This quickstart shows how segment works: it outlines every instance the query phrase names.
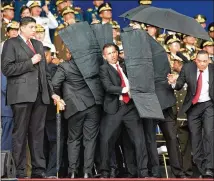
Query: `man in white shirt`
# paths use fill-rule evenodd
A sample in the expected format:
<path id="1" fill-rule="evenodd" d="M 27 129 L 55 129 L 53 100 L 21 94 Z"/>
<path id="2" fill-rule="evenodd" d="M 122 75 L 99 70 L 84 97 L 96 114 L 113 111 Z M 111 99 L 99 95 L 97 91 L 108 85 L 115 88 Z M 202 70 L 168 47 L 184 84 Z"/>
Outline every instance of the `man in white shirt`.
<path id="1" fill-rule="evenodd" d="M 100 68 L 100 79 L 104 88 L 105 92 L 103 108 L 105 113 L 100 126 L 100 140 L 101 168 L 101 177 L 106 178 L 110 177 L 109 176 L 110 167 L 109 163 L 111 152 L 120 133 L 121 128 L 124 123 L 126 129 L 132 141 L 135 148 L 138 173 L 138 177 L 143 178 L 148 177 L 148 170 L 147 168 L 148 158 L 143 129 L 143 126 L 140 119 L 139 114 L 132 99 L 131 99 L 129 82 L 127 77 L 125 74 L 125 65 L 119 64 L 118 57 L 118 53 L 116 45 L 112 44 L 106 44 L 103 49 L 103 57 L 106 61 Z"/>
<path id="2" fill-rule="evenodd" d="M 45 28 L 45 35 L 44 42 L 51 43 L 50 35 L 49 30 L 50 29 L 54 29 L 58 27 L 58 23 L 56 19 L 52 13 L 48 10 L 48 7 L 46 3 L 41 9 L 41 2 L 39 1 L 29 1 L 27 4 L 28 7 L 30 8 L 32 17 L 36 20 L 36 24 L 39 24 Z M 40 17 L 42 10 L 45 12 L 47 17 Z"/>
<path id="3" fill-rule="evenodd" d="M 187 92 L 181 112 L 183 113 L 186 112 L 187 116 L 188 124 L 191 134 L 192 148 L 193 156 L 193 160 L 197 166 L 203 177 L 208 178 L 213 178 L 214 160 L 213 158 L 214 154 L 214 94 L 213 79 L 214 65 L 209 63 L 209 57 L 207 52 L 203 50 L 198 52 L 195 63 L 194 62 L 184 65 L 178 78 L 177 82 L 175 77 L 171 74 L 168 75 L 168 80 L 174 89 L 179 90 L 183 87 L 186 82 L 188 86 Z"/>

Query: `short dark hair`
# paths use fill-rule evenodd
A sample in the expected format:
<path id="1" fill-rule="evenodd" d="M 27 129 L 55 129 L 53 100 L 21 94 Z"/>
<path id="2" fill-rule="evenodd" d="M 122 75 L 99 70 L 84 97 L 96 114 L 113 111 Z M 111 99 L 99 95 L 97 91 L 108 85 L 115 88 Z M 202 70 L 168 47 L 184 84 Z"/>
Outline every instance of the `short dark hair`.
<path id="1" fill-rule="evenodd" d="M 28 6 L 24 5 L 23 5 L 20 10 L 20 15 L 27 9 L 29 9 L 30 12 L 30 8 Z"/>
<path id="2" fill-rule="evenodd" d="M 209 56 L 208 52 L 204 50 L 199 50 L 197 54 L 198 57 L 198 55 L 202 55 L 207 54 L 205 55 Z"/>
<path id="3" fill-rule="evenodd" d="M 103 53 L 105 49 L 110 47 L 114 47 L 118 52 L 119 50 L 118 46 L 113 43 L 108 43 L 106 44 L 105 44 L 103 48 Z"/>
<path id="4" fill-rule="evenodd" d="M 36 23 L 36 20 L 34 18 L 30 17 L 23 17 L 22 19 L 21 17 L 20 23 L 20 27 L 23 26 L 25 26 L 29 24 L 30 23 Z"/>
<path id="5" fill-rule="evenodd" d="M 51 51 L 51 48 L 46 46 L 43 46 L 44 53 L 45 52 Z"/>

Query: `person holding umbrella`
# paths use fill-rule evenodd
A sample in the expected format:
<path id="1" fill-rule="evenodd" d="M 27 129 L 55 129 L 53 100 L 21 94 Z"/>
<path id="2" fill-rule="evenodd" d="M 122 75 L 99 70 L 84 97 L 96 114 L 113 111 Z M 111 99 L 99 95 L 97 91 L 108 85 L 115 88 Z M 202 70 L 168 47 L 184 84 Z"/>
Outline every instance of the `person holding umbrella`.
<path id="1" fill-rule="evenodd" d="M 72 58 L 58 65 L 58 68 L 52 80 L 53 86 L 55 91 L 62 89 L 63 97 L 65 100 L 66 105 L 66 109 L 64 113 L 64 118 L 68 120 L 68 154 L 69 166 L 68 170 L 70 178 L 76 178 L 78 173 L 79 161 L 80 148 L 81 140 L 83 137 L 84 153 L 84 178 L 88 178 L 92 177 L 92 170 L 94 163 L 94 157 L 96 144 L 97 140 L 97 136 L 99 132 L 100 114 L 101 111 L 100 106 L 95 103 L 95 99 L 91 89 L 89 87 L 75 62 Z M 68 47 L 66 51 L 69 51 Z"/>

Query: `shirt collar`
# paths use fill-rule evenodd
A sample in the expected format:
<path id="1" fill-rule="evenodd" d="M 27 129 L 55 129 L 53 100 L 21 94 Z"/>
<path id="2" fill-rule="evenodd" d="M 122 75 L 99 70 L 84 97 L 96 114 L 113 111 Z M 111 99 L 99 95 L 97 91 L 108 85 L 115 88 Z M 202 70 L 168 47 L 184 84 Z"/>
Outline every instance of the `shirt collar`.
<path id="1" fill-rule="evenodd" d="M 202 72 L 204 73 L 208 71 L 208 65 L 207 68 Z M 200 71 L 197 67 L 197 71 L 199 74 Z"/>
<path id="2" fill-rule="evenodd" d="M 4 20 L 6 23 L 10 23 L 11 21 L 6 18 L 4 18 Z"/>
<path id="3" fill-rule="evenodd" d="M 19 35 L 23 40 L 26 44 L 27 43 L 27 39 L 20 34 Z"/>
<path id="4" fill-rule="evenodd" d="M 186 45 L 186 48 L 190 50 L 193 49 L 195 50 L 195 46 L 191 45 Z"/>

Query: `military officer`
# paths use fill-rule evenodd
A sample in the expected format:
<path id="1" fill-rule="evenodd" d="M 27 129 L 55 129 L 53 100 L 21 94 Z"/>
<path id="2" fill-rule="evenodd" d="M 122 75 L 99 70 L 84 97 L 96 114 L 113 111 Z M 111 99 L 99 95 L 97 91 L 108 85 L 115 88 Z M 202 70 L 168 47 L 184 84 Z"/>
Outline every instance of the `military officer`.
<path id="1" fill-rule="evenodd" d="M 101 19 L 101 21 L 97 20 L 92 21 L 92 24 L 96 23 L 107 24 L 105 23 L 110 23 L 112 20 L 112 7 L 110 3 L 105 3 L 101 4 L 98 8 L 98 13 Z"/>
<path id="2" fill-rule="evenodd" d="M 14 21 L 13 21 L 9 23 L 6 28 L 6 32 L 8 39 L 10 38 L 17 37 L 18 36 L 19 24 L 18 22 Z M 5 41 L 1 42 L 1 52 L 2 54 L 2 49 Z"/>
<path id="3" fill-rule="evenodd" d="M 214 63 L 214 42 L 212 41 L 203 41 L 201 47 L 202 49 L 206 51 L 209 55 L 211 62 L 212 63 Z"/>
<path id="4" fill-rule="evenodd" d="M 94 7 L 92 8 L 88 8 L 86 12 L 85 13 L 85 22 L 86 20 L 89 24 L 93 23 L 91 22 L 97 20 L 101 20 L 101 19 L 98 13 L 98 7 L 105 2 L 103 1 L 105 0 L 93 0 L 93 3 Z"/>
<path id="5" fill-rule="evenodd" d="M 206 20 L 207 20 L 205 16 L 200 14 L 196 15 L 194 18 L 205 30 L 206 26 Z M 202 43 L 203 40 L 201 39 L 197 39 L 197 46 L 200 47 Z"/>
<path id="6" fill-rule="evenodd" d="M 190 132 L 188 127 L 186 114 L 180 114 L 179 112 L 183 104 L 183 102 L 187 92 L 187 85 L 183 85 L 185 86 L 179 91 L 175 91 L 176 100 L 176 113 L 177 117 L 178 133 L 178 138 L 180 146 L 181 155 L 182 159 L 182 164 L 183 170 L 185 174 L 187 177 L 191 177 L 193 173 L 192 168 L 192 164 L 191 147 L 190 136 Z M 179 74 L 185 62 L 180 57 L 178 58 L 174 58 L 173 60 L 173 64 L 172 68 L 175 73 L 176 77 Z"/>
<path id="7" fill-rule="evenodd" d="M 83 9 L 82 11 L 81 7 L 74 6 L 73 0 L 67 0 L 66 3 L 67 1 L 67 6 L 73 8 L 75 12 L 75 18 L 77 22 L 84 21 L 83 14 Z"/>
<path id="8" fill-rule="evenodd" d="M 41 9 L 41 2 L 39 1 L 29 1 L 27 4 L 28 7 L 30 8 L 32 17 L 36 20 L 36 23 L 42 25 L 45 29 L 45 37 L 44 41 L 48 43 L 51 43 L 50 34 L 49 30 L 52 29 L 54 29 L 58 27 L 58 24 L 54 16 L 49 10 L 47 4 L 45 4 Z M 40 16 L 43 9 L 44 13 L 45 12 L 47 17 L 42 17 Z"/>
<path id="9" fill-rule="evenodd" d="M 120 26 L 117 21 L 111 21 L 110 24 L 112 24 L 113 37 L 113 41 L 116 45 L 120 44 L 121 40 L 120 42 Z"/>
<path id="10" fill-rule="evenodd" d="M 194 17 L 194 18 L 200 25 L 201 23 L 201 25 L 205 30 L 206 26 L 206 22 L 207 18 L 203 15 L 199 14 Z"/>
<path id="11" fill-rule="evenodd" d="M 168 51 L 169 49 L 170 54 L 169 59 L 171 69 L 173 66 L 174 61 L 173 61 L 175 58 L 178 59 L 180 58 L 176 55 L 180 50 L 180 37 L 177 35 L 168 35 L 166 39 L 165 38 L 165 43 L 167 47 Z"/>
<path id="12" fill-rule="evenodd" d="M 13 20 L 14 16 L 14 8 L 12 3 L 5 2 L 2 6 L 2 10 L 3 16 L 2 20 L 1 33 L 1 42 L 6 40 L 7 38 L 8 40 L 7 31 L 7 25 Z"/>
<path id="13" fill-rule="evenodd" d="M 66 47 L 63 42 L 59 35 L 59 31 L 63 29 L 69 25 L 72 24 L 76 23 L 75 16 L 75 10 L 73 8 L 66 6 L 68 7 L 66 7 L 62 10 L 62 14 L 64 22 L 64 23 L 59 25 L 59 26 L 56 30 L 54 36 L 54 44 L 56 48 L 56 52 L 58 53 L 58 58 L 61 59 L 65 60 L 67 59 L 66 54 Z"/>
<path id="14" fill-rule="evenodd" d="M 196 57 L 197 53 L 197 52 L 201 49 L 196 46 L 197 44 L 197 40 L 196 38 L 189 35 L 183 35 L 184 48 L 181 49 L 182 53 L 183 51 L 188 53 L 190 57 L 191 60 L 194 61 Z"/>
<path id="15" fill-rule="evenodd" d="M 208 26 L 208 30 L 209 36 L 210 36 L 212 41 L 214 41 L 214 22 L 210 23 Z"/>
<path id="16" fill-rule="evenodd" d="M 66 7 L 67 5 L 66 1 L 62 0 L 57 0 L 55 4 L 51 6 L 53 6 L 52 10 L 53 8 L 54 14 L 54 15 L 59 25 L 64 23 L 64 21 L 62 15 L 61 16 L 62 9 Z"/>

